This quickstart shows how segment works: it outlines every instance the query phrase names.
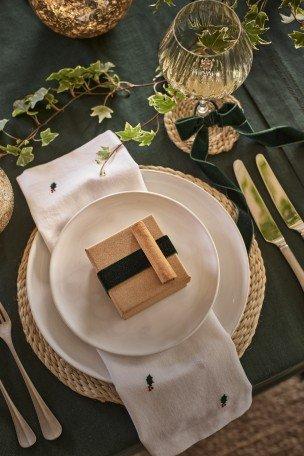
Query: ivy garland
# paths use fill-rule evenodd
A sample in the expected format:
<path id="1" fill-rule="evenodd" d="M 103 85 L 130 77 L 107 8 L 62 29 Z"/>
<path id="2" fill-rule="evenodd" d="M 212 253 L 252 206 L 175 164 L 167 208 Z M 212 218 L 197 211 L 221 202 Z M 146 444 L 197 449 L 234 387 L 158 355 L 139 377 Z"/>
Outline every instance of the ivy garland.
<path id="1" fill-rule="evenodd" d="M 159 115 L 168 112 L 173 109 L 177 101 L 183 98 L 182 94 L 168 85 L 164 85 L 165 81 L 156 76 L 152 82 L 137 84 L 121 80 L 120 76 L 113 71 L 114 63 L 97 61 L 87 67 L 79 66 L 72 68 L 64 68 L 47 76 L 46 81 L 54 82 L 55 86 L 43 87 L 19 100 L 13 103 L 12 119 L 22 116 L 34 122 L 34 127 L 30 127 L 27 135 L 23 137 L 17 137 L 8 130 L 9 119 L 0 119 L 0 132 L 10 139 L 10 143 L 0 145 L 0 152 L 1 156 L 11 155 L 15 156 L 17 165 L 24 166 L 33 161 L 36 145 L 46 147 L 59 136 L 59 132 L 55 132 L 48 126 L 54 118 L 60 115 L 73 103 L 85 96 L 93 96 L 101 99 L 101 103 L 91 109 L 91 117 L 96 117 L 99 123 L 112 117 L 113 110 L 109 105 L 114 96 L 118 94 L 128 96 L 134 89 L 150 86 L 154 88 L 154 94 L 148 98 L 149 105 L 157 111 L 151 118 L 134 126 L 126 122 L 124 130 L 115 132 L 124 143 L 133 139 L 140 147 L 149 146 L 157 133 L 159 128 Z M 109 158 L 112 152 L 107 148 L 103 148 L 98 152 L 96 161 L 101 164 Z M 156 124 L 156 129 L 147 130 L 143 128 L 152 123 Z M 162 86 L 162 93 L 157 89 Z"/>
<path id="2" fill-rule="evenodd" d="M 59 132 L 52 131 L 49 125 L 53 119 L 62 113 L 74 102 L 85 96 L 93 96 L 101 99 L 101 103 L 91 109 L 91 116 L 97 118 L 99 123 L 112 117 L 113 110 L 110 106 L 111 100 L 118 94 L 127 96 L 135 89 L 149 86 L 153 87 L 154 92 L 148 99 L 149 106 L 155 109 L 156 113 L 150 118 L 145 121 L 133 126 L 127 121 L 123 130 L 115 132 L 123 142 L 134 141 L 141 147 L 150 145 L 159 130 L 159 117 L 175 108 L 176 103 L 184 98 L 183 94 L 166 83 L 159 74 L 149 83 L 137 84 L 122 80 L 114 70 L 114 63 L 97 61 L 86 67 L 79 65 L 73 68 L 64 68 L 49 75 L 46 79 L 51 85 L 43 87 L 13 103 L 12 119 L 0 119 L 0 133 L 8 138 L 9 142 L 4 144 L 0 144 L 0 157 L 10 155 L 15 156 L 17 165 L 23 167 L 34 160 L 36 145 L 46 147 L 59 136 Z M 263 37 L 267 31 L 268 16 L 264 10 L 268 0 L 260 0 L 253 2 L 246 0 L 247 10 L 242 22 L 244 28 L 254 49 L 270 43 Z M 288 11 L 289 15 L 281 14 L 282 22 L 289 23 L 296 21 L 300 28 L 289 34 L 296 48 L 304 47 L 304 12 L 302 0 L 283 0 L 281 7 Z M 198 34 L 198 46 L 203 49 L 210 49 L 216 52 L 221 51 L 232 42 L 228 27 L 213 27 Z M 15 118 L 22 116 L 30 120 L 32 124 L 27 134 L 23 137 L 16 136 L 8 130 L 9 123 Z M 103 147 L 98 151 L 96 160 L 101 166 L 101 174 L 104 164 L 113 153 L 109 148 Z M 156 12 L 164 4 L 174 6 L 173 0 L 157 0 L 153 6 Z M 223 0 L 232 6 L 236 6 L 237 1 Z M 153 124 L 157 126 L 153 129 L 148 130 L 143 127 Z"/>

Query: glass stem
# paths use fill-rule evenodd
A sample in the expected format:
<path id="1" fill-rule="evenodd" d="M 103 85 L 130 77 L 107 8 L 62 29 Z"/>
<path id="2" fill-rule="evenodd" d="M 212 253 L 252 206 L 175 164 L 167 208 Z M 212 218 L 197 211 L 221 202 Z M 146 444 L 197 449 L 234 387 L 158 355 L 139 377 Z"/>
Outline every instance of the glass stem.
<path id="1" fill-rule="evenodd" d="M 211 102 L 207 100 L 200 100 L 197 105 L 195 114 L 198 116 L 202 117 L 206 117 L 214 108 L 214 104 Z"/>

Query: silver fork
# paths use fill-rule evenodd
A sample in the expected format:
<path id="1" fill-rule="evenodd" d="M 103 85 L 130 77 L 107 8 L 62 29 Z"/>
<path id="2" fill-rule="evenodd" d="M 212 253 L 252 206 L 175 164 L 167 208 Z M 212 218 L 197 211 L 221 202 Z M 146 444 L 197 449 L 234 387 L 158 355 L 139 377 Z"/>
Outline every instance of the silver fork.
<path id="1" fill-rule="evenodd" d="M 20 413 L 11 399 L 3 384 L 0 379 L 0 388 L 9 410 L 13 421 L 16 433 L 20 446 L 24 448 L 28 448 L 35 444 L 36 440 L 36 437 L 33 431 L 26 421 Z"/>
<path id="2" fill-rule="evenodd" d="M 0 337 L 5 341 L 13 356 L 27 387 L 37 414 L 43 436 L 48 440 L 53 440 L 59 437 L 62 432 L 62 428 L 60 424 L 41 397 L 30 379 L 23 366 L 13 345 L 11 334 L 11 321 L 6 311 L 1 302 L 0 303 Z"/>

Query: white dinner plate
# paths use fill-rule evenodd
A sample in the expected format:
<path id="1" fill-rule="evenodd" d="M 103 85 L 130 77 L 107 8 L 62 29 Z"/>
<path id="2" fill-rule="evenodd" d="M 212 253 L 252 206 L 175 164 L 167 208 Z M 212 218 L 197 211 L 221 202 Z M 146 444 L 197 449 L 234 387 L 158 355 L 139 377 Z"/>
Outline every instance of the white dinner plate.
<path id="1" fill-rule="evenodd" d="M 243 241 L 235 224 L 230 216 L 218 202 L 200 187 L 189 181 L 175 175 L 153 170 L 141 170 L 148 190 L 160 193 L 180 201 L 192 210 L 205 224 L 214 239 L 219 258 L 221 273 L 219 289 L 213 308 L 225 330 L 232 334 L 242 316 L 248 296 L 250 276 L 247 253 Z M 65 324 L 55 306 L 52 298 L 49 279 L 49 272 L 50 254 L 41 236 L 37 232 L 31 247 L 27 268 L 27 291 L 29 302 L 34 319 L 42 335 L 55 352 L 72 366 L 88 375 L 107 382 L 111 382 L 107 369 L 95 349 L 78 338 Z"/>
<path id="2" fill-rule="evenodd" d="M 116 354 L 130 356 L 142 356 L 160 352 L 177 345 L 190 336 L 199 328 L 213 304 L 217 293 L 219 280 L 219 266 L 217 253 L 212 238 L 202 222 L 186 207 L 170 198 L 155 193 L 143 192 L 122 192 L 96 200 L 78 212 L 67 224 L 61 233 L 51 256 L 50 271 L 50 280 L 53 298 L 56 306 L 63 319 L 73 332 L 85 342 L 101 350 Z M 191 278 L 189 284 L 181 290 L 163 299 L 147 309 L 126 320 L 122 319 L 99 281 L 95 271 L 84 250 L 151 214 L 154 216 L 163 232 L 169 236 Z"/>

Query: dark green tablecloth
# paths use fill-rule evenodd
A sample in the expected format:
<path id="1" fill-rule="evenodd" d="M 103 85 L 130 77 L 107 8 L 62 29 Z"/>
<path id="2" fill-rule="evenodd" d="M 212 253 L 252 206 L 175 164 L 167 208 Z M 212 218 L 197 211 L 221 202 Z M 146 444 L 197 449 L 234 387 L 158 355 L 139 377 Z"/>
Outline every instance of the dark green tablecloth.
<path id="1" fill-rule="evenodd" d="M 150 1 L 136 0 L 125 19 L 112 31 L 104 36 L 90 40 L 72 40 L 55 34 L 40 23 L 25 0 L 2 0 L 0 12 L 1 61 L 0 66 L 0 118 L 9 117 L 12 102 L 26 93 L 42 86 L 46 75 L 62 67 L 89 63 L 99 59 L 113 61 L 125 79 L 141 83 L 152 79 L 157 62 L 157 48 L 162 35 L 175 14 L 175 9 L 165 9 L 162 14 L 152 15 L 148 5 Z M 64 429 L 63 436 L 56 442 L 45 442 L 39 434 L 37 422 L 31 404 L 16 368 L 4 345 L 0 343 L 0 374 L 17 404 L 38 434 L 40 440 L 28 453 L 32 455 L 103 456 L 116 454 L 138 443 L 137 435 L 125 408 L 111 404 L 102 404 L 80 397 L 61 384 L 39 361 L 25 341 L 18 316 L 16 297 L 16 276 L 23 249 L 34 226 L 28 208 L 14 178 L 22 171 L 15 166 L 11 157 L 0 162 L 12 181 L 16 200 L 13 218 L 6 230 L 0 236 L 0 299 L 9 310 L 13 320 L 16 345 L 24 364 L 38 388 L 62 422 Z M 242 363 L 256 390 L 272 384 L 292 373 L 304 368 L 304 301 L 300 286 L 278 250 L 264 242 L 258 233 L 257 237 L 261 247 L 267 271 L 267 287 L 265 300 L 257 332 L 251 345 L 242 359 Z M 271 35 L 275 45 L 261 50 L 255 57 L 252 71 L 238 95 L 251 121 L 257 127 L 288 122 L 303 128 L 304 63 L 303 51 L 295 51 L 274 9 L 272 16 L 273 28 Z M 131 97 L 114 101 L 115 116 L 100 126 L 89 115 L 92 100 L 81 100 L 82 107 L 75 105 L 53 124 L 53 129 L 62 131 L 61 136 L 48 148 L 40 152 L 34 164 L 43 163 L 61 155 L 84 143 L 106 129 L 118 130 L 128 120 L 135 123 L 148 118 L 150 112 L 145 99 L 149 89 L 135 92 Z M 267 153 L 270 162 L 300 211 L 304 216 L 304 162 L 303 145 L 283 150 L 272 150 Z M 254 164 L 255 154 L 264 150 L 259 146 L 241 137 L 234 150 L 212 159 L 232 177 L 232 161 L 239 156 L 245 161 L 278 223 L 300 262 L 304 264 L 304 245 L 298 234 L 289 231 L 278 217 L 264 188 Z M 142 149 L 130 144 L 129 150 L 138 163 L 168 166 L 199 176 L 199 169 L 186 155 L 173 146 L 162 128 L 152 147 Z M 22 450 L 18 447 L 7 411 L 1 397 L 0 402 L 0 453 L 5 456 L 21 454 Z M 179 6 L 186 1 L 177 0 Z"/>

